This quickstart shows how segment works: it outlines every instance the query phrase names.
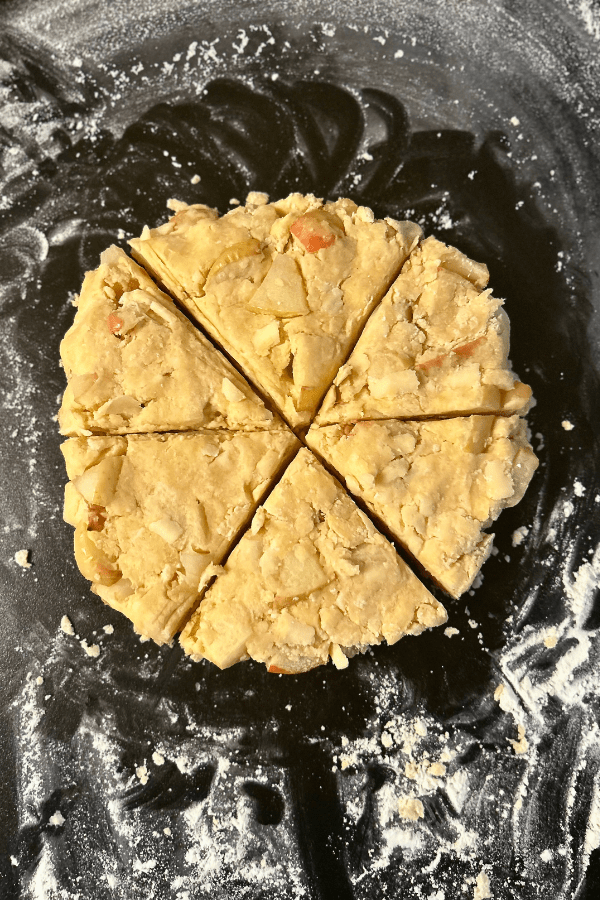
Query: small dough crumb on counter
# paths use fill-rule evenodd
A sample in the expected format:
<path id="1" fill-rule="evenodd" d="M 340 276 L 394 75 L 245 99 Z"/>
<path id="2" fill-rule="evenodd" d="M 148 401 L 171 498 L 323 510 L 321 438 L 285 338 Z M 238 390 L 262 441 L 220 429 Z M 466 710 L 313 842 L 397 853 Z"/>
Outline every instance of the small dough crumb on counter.
<path id="1" fill-rule="evenodd" d="M 520 545 L 525 539 L 529 532 L 529 528 L 526 526 L 521 526 L 514 531 L 512 535 L 512 546 L 515 547 Z"/>
<path id="2" fill-rule="evenodd" d="M 478 875 L 476 881 L 473 896 L 473 900 L 491 900 L 492 896 L 490 886 L 489 876 L 482 870 Z"/>
<path id="3" fill-rule="evenodd" d="M 516 755 L 521 755 L 527 752 L 529 748 L 529 744 L 527 739 L 525 736 L 525 729 L 523 725 L 519 724 L 517 726 L 518 736 L 518 740 L 509 740 Z"/>
<path id="4" fill-rule="evenodd" d="M 98 644 L 89 645 L 85 639 L 82 639 L 80 642 L 82 648 L 89 657 L 95 658 L 99 657 L 100 653 L 100 648 Z"/>
<path id="5" fill-rule="evenodd" d="M 67 615 L 63 615 L 60 623 L 60 627 L 62 631 L 66 634 L 71 636 L 75 635 L 75 630 L 70 620 Z"/>
<path id="6" fill-rule="evenodd" d="M 573 430 L 575 426 L 567 419 L 566 419 L 561 422 L 562 428 L 566 431 L 571 431 Z"/>
<path id="7" fill-rule="evenodd" d="M 400 816 L 404 819 L 411 821 L 416 821 L 424 817 L 424 809 L 422 801 L 417 798 L 409 796 L 404 796 L 399 798 L 398 803 L 398 809 Z"/>
<path id="8" fill-rule="evenodd" d="M 544 644 L 547 648 L 551 649 L 555 647 L 558 641 L 558 636 L 555 629 L 551 627 L 546 633 L 544 637 Z"/>
<path id="9" fill-rule="evenodd" d="M 14 554 L 14 562 L 22 568 L 27 569 L 31 568 L 32 564 L 29 560 L 29 556 L 30 552 L 28 549 L 21 549 Z"/>

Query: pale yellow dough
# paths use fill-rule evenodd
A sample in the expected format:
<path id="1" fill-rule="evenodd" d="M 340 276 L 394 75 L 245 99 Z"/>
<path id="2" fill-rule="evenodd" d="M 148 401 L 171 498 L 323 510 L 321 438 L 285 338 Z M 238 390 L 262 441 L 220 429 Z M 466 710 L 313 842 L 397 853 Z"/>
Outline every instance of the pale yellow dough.
<path id="1" fill-rule="evenodd" d="M 501 306 L 502 302 L 485 289 L 488 281 L 488 268 L 469 259 L 457 250 L 429 237 L 412 253 L 392 287 L 369 320 L 347 363 L 339 370 L 315 421 L 320 425 L 370 419 L 407 418 L 481 413 L 508 414 L 527 412 L 531 399 L 531 389 L 516 379 L 508 363 L 509 339 L 509 321 Z"/>
<path id="2" fill-rule="evenodd" d="M 483 532 L 505 508 L 520 501 L 539 463 L 527 440 L 524 420 L 518 417 L 475 416 L 427 422 L 367 421 L 351 425 L 313 426 L 307 436 L 307 443 L 338 471 L 350 491 L 362 499 L 385 524 L 398 540 L 448 593 L 456 598 L 469 588 L 491 549 L 493 536 Z"/>
<path id="3" fill-rule="evenodd" d="M 64 519 L 75 528 L 75 559 L 83 575 L 92 581 L 92 588 L 105 602 L 130 618 L 137 632 L 154 639 L 158 644 L 171 641 L 191 612 L 214 569 L 251 516 L 271 482 L 297 446 L 297 440 L 289 431 L 261 432 L 229 432 L 204 430 L 196 433 L 169 435 L 102 436 L 71 438 L 61 445 L 70 480 L 65 489 Z"/>
<path id="4" fill-rule="evenodd" d="M 293 428 L 309 425 L 322 398 L 372 310 L 380 300 L 422 234 L 414 223 L 374 219 L 373 212 L 346 199 L 325 203 L 311 195 L 292 194 L 286 199 L 270 204 L 265 194 L 250 194 L 246 206 L 237 207 L 219 219 L 217 212 L 203 205 L 188 206 L 174 201 L 171 206 L 178 211 L 167 223 L 131 241 L 132 253 L 172 295 L 200 322 L 210 335 L 239 363 L 249 378 L 271 398 Z M 299 231 L 307 221 L 323 238 L 320 250 Z"/>
<path id="5" fill-rule="evenodd" d="M 455 598 L 469 588 L 490 551 L 493 536 L 484 532 L 504 508 L 519 502 L 537 466 L 520 417 L 529 407 L 532 393 L 509 369 L 509 321 L 488 289 L 488 269 L 434 238 L 424 239 L 414 223 L 375 219 L 371 211 L 344 198 L 331 203 L 297 193 L 271 204 L 266 194 L 250 193 L 245 204 L 221 217 L 210 207 L 170 201 L 173 218 L 129 243 L 142 268 L 114 246 L 103 253 L 100 266 L 86 275 L 73 324 L 60 346 L 68 383 L 59 415 L 68 474 L 64 517 L 75 529 L 75 560 L 96 594 L 131 620 L 136 630 L 160 643 L 170 642 L 179 630 L 185 653 L 224 668 L 251 657 L 275 672 L 301 673 L 329 661 L 343 669 L 353 654 L 445 622 L 445 611 L 343 488 L 265 403 L 277 410 L 305 440 L 440 586 Z M 239 366 L 248 382 L 155 284 L 157 280 Z"/>
<path id="6" fill-rule="evenodd" d="M 196 659 L 207 658 L 222 669 L 249 657 L 264 663 L 272 670 L 299 674 L 332 659 L 337 668 L 346 667 L 348 656 L 384 640 L 391 644 L 408 634 L 417 634 L 446 620 L 445 610 L 409 570 L 386 540 L 309 450 L 302 448 L 262 507 L 255 513 L 250 529 L 242 538 L 180 636 L 182 648 Z"/>
<path id="7" fill-rule="evenodd" d="M 85 277 L 74 322 L 61 343 L 61 355 L 68 383 L 58 416 L 62 434 L 69 435 L 191 430 L 203 427 L 241 429 L 282 428 L 284 423 L 266 408 L 262 401 L 227 360 L 186 318 L 138 265 L 115 246 L 103 252 L 101 265 Z"/>

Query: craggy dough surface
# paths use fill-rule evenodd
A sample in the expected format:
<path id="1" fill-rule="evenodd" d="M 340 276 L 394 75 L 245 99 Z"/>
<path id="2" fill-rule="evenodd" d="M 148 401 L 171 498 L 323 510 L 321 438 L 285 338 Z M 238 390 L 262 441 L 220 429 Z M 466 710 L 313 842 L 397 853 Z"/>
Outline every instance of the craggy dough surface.
<path id="1" fill-rule="evenodd" d="M 171 292 L 244 369 L 252 381 L 271 396 L 292 427 L 308 425 L 370 312 L 382 297 L 422 233 L 415 223 L 375 220 L 372 211 L 346 200 L 325 203 L 311 195 L 293 194 L 277 203 L 268 203 L 267 195 L 252 193 L 245 206 L 234 209 L 222 217 L 206 206 L 171 203 L 177 212 L 167 223 L 130 242 L 135 257 Z"/>
<path id="2" fill-rule="evenodd" d="M 505 507 L 519 502 L 537 466 L 520 417 L 530 406 L 531 392 L 510 371 L 508 319 L 488 289 L 488 269 L 434 238 L 424 239 L 414 223 L 376 220 L 371 211 L 348 200 L 328 202 L 295 193 L 275 204 L 257 192 L 224 216 L 205 206 L 170 202 L 174 217 L 130 242 L 140 267 L 115 246 L 104 252 L 100 267 L 86 275 L 75 320 L 60 346 L 68 381 L 59 416 L 62 433 L 77 436 L 62 445 L 70 480 L 65 492 L 65 519 L 75 527 L 75 559 L 97 595 L 130 618 L 136 630 L 162 644 L 184 627 L 181 643 L 187 653 L 225 667 L 248 657 L 263 662 L 273 671 L 300 673 L 330 660 L 345 668 L 349 656 L 385 639 L 390 643 L 445 621 L 445 612 L 345 491 L 306 448 L 286 467 L 300 443 L 279 416 L 268 409 L 246 380 L 155 284 L 148 272 L 209 332 L 299 433 L 312 424 L 305 439 L 443 589 L 456 598 L 469 588 L 490 551 L 493 536 L 484 532 Z M 224 570 L 217 568 L 241 534 Z M 272 492 L 246 529 L 259 502 L 271 488 Z"/>
<path id="3" fill-rule="evenodd" d="M 65 520 L 75 527 L 75 556 L 82 574 L 92 581 L 92 589 L 107 603 L 125 614 L 133 623 L 135 630 L 159 643 L 169 642 L 189 615 L 208 579 L 252 514 L 276 474 L 299 443 L 290 432 L 223 432 L 207 430 L 193 434 L 78 437 L 67 440 L 62 446 L 70 480 L 65 489 Z"/>
<path id="4" fill-rule="evenodd" d="M 365 421 L 352 425 L 313 426 L 307 436 L 307 443 L 337 470 L 352 493 L 362 498 L 402 544 L 450 595 L 457 597 L 469 588 L 491 549 L 493 536 L 483 532 L 505 508 L 520 501 L 539 462 L 527 441 L 525 421 L 518 417 L 474 416 L 444 420 L 419 422 L 387 421 Z"/>
<path id="5" fill-rule="evenodd" d="M 485 289 L 488 279 L 487 267 L 469 259 L 457 250 L 429 237 L 412 253 L 395 282 L 367 323 L 348 362 L 340 369 L 315 421 L 320 425 L 364 419 L 379 419 L 483 413 L 525 413 L 530 403 L 531 389 L 516 379 L 508 363 L 509 340 L 509 321 L 501 306 L 502 302 Z"/>
<path id="6" fill-rule="evenodd" d="M 64 435 L 192 430 L 204 427 L 242 429 L 282 427 L 283 423 L 267 409 L 245 380 L 156 286 L 144 271 L 115 246 L 103 253 L 101 265 L 85 277 L 74 322 L 61 343 L 61 355 L 68 383 L 59 413 L 59 424 Z"/>
<path id="7" fill-rule="evenodd" d="M 271 671 L 302 672 L 331 660 L 340 668 L 347 666 L 347 656 L 385 640 L 391 644 L 407 634 L 417 634 L 446 620 L 445 610 L 426 589 L 340 486 L 308 450 L 302 448 L 262 507 L 255 514 L 249 531 L 244 535 L 179 638 L 185 651 L 197 658 L 206 657 L 222 669 L 250 657 L 266 664 Z"/>

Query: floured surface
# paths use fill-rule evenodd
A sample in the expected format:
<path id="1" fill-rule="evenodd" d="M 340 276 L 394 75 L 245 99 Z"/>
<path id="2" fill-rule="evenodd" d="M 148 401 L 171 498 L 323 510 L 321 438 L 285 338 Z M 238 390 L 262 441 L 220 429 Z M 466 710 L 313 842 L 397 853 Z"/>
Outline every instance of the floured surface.
<path id="1" fill-rule="evenodd" d="M 223 669 L 248 657 L 264 663 L 270 672 L 299 673 L 327 663 L 330 657 L 337 668 L 346 668 L 350 657 L 385 639 L 391 645 L 407 634 L 416 635 L 447 620 L 445 610 L 418 580 L 373 525 L 309 451 L 302 448 L 253 520 L 249 532 L 245 534 L 180 636 L 181 646 L 195 658 L 207 658 Z"/>
<path id="2" fill-rule="evenodd" d="M 211 895 L 221 900 L 235 893 L 356 898 L 381 896 L 471 898 L 484 872 L 495 900 L 556 896 L 568 899 L 598 893 L 598 738 L 591 698 L 597 694 L 598 650 L 597 569 L 600 507 L 597 464 L 599 295 L 597 278 L 598 184 L 598 13 L 590 2 L 504 4 L 438 4 L 334 3 L 329 18 L 315 2 L 264 3 L 251 22 L 237 3 L 181 5 L 159 0 L 104 5 L 11 1 L 0 12 L 11 41 L 2 46 L 2 224 L 0 228 L 2 559 L 3 612 L 1 626 L 3 710 L 13 698 L 1 757 L 2 888 L 7 896 L 97 898 L 100 884 L 120 900 Z M 280 198 L 295 190 L 333 198 L 345 194 L 382 217 L 407 218 L 489 267 L 495 295 L 505 298 L 512 326 L 511 360 L 538 400 L 528 419 L 541 467 L 520 507 L 502 514 L 482 584 L 449 610 L 449 625 L 355 659 L 344 672 L 317 669 L 299 679 L 279 677 L 250 664 L 219 673 L 211 664 L 172 663 L 167 649 L 139 643 L 116 613 L 93 601 L 70 560 L 72 529 L 60 521 L 64 470 L 54 416 L 65 382 L 57 363 L 59 342 L 73 319 L 72 297 L 104 248 L 164 222 L 170 196 L 226 209 L 254 189 Z M 422 802 L 424 818 L 402 819 L 399 798 Z M 13 555 L 29 548 L 32 569 L 18 567 Z M 401 746 L 419 724 L 412 758 Z M 407 761 L 426 771 L 416 781 L 405 775 Z M 56 634 L 66 614 L 76 635 Z M 446 732 L 455 760 L 441 760 Z M 206 796 L 207 764 L 219 769 Z M 528 750 L 514 752 L 521 724 Z M 436 763 L 447 766 L 444 777 L 427 774 Z M 523 527 L 528 534 L 514 547 L 511 535 Z M 169 762 L 187 760 L 182 778 Z"/>

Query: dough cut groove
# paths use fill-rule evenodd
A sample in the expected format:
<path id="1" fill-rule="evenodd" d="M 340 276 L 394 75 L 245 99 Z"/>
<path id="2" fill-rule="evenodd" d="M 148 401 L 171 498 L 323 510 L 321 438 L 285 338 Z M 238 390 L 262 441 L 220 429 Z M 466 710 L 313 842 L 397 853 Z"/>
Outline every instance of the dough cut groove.
<path id="1" fill-rule="evenodd" d="M 74 322 L 61 343 L 61 354 L 68 382 L 58 417 L 62 433 L 70 436 L 109 433 L 131 433 L 192 430 L 201 428 L 258 429 L 275 429 L 284 427 L 278 416 L 269 411 L 247 382 L 158 288 L 143 269 L 118 248 L 112 247 L 103 253 L 100 266 L 85 276 Z"/>
<path id="2" fill-rule="evenodd" d="M 256 513 L 251 524 L 181 634 L 180 642 L 185 652 L 198 659 L 207 658 L 223 669 L 249 657 L 265 664 L 270 671 L 291 674 L 303 672 L 332 660 L 339 669 L 348 666 L 347 657 L 385 640 L 391 645 L 407 634 L 414 635 L 446 621 L 445 611 L 338 483 L 307 449 L 301 449 L 265 502 Z"/>
<path id="3" fill-rule="evenodd" d="M 225 668 L 248 658 L 265 664 L 270 672 L 301 673 L 332 660 L 337 669 L 346 667 L 351 656 L 383 641 L 390 643 L 446 621 L 445 609 L 396 552 L 374 521 L 447 593 L 456 598 L 470 587 L 493 545 L 487 529 L 504 508 L 519 502 L 537 466 L 522 417 L 532 403 L 530 388 L 518 381 L 509 364 L 509 320 L 488 288 L 488 268 L 434 238 L 424 239 L 417 224 L 384 219 L 346 199 L 329 202 L 296 193 L 276 202 L 254 191 L 243 205 L 222 216 L 207 206 L 170 201 L 173 217 L 130 242 L 136 262 L 114 246 L 103 252 L 99 268 L 86 274 L 73 323 L 60 347 L 68 383 L 58 415 L 68 476 L 63 517 L 75 528 L 75 560 L 96 594 L 131 620 L 136 631 L 161 645 L 179 633 L 185 653 Z M 186 315 L 204 327 L 206 338 Z"/>
<path id="4" fill-rule="evenodd" d="M 266 194 L 252 193 L 246 205 L 235 208 L 222 217 L 206 206 L 174 203 L 175 214 L 168 222 L 130 241 L 133 254 L 231 356 L 262 391 L 271 397 L 292 428 L 309 426 L 321 400 L 354 343 L 364 323 L 389 286 L 422 233 L 414 223 L 374 219 L 372 212 L 346 199 L 325 203 L 311 195 L 293 194 L 280 202 L 269 203 Z"/>

